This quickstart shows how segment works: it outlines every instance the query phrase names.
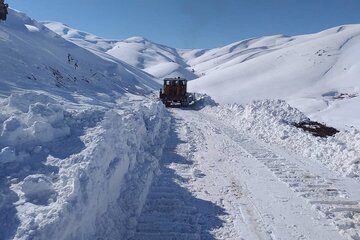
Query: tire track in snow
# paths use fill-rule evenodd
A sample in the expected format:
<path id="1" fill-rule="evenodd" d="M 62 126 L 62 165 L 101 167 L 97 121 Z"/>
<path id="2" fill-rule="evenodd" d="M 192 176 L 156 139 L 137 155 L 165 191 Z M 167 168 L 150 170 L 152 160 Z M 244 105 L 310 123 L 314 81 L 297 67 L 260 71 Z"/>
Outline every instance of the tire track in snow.
<path id="1" fill-rule="evenodd" d="M 336 180 L 328 179 L 326 177 L 315 174 L 302 168 L 289 160 L 278 155 L 268 149 L 260 147 L 253 140 L 245 140 L 242 144 L 246 150 L 258 160 L 264 164 L 278 178 L 301 197 L 305 198 L 313 207 L 321 212 L 326 218 L 331 219 L 336 226 L 343 235 L 350 239 L 360 239 L 360 202 L 356 198 L 352 199 L 346 190 L 340 188 L 335 185 Z"/>
<path id="2" fill-rule="evenodd" d="M 249 138 L 242 136 L 231 126 L 224 125 L 222 122 L 217 121 L 211 116 L 200 113 L 198 118 L 198 122 L 203 122 L 203 126 L 199 128 L 211 135 L 219 134 L 217 138 L 213 144 L 218 146 L 213 150 L 220 152 L 216 170 L 219 172 L 218 176 L 223 175 L 227 176 L 227 183 L 219 184 L 227 186 L 223 192 L 224 196 L 225 208 L 232 217 L 234 224 L 233 228 L 238 228 L 238 236 L 230 239 L 318 239 L 322 238 L 329 239 L 341 239 L 340 235 L 335 232 L 335 228 L 331 226 L 329 221 L 317 214 L 306 201 L 301 200 L 296 193 L 283 184 L 281 179 L 274 174 L 269 176 L 272 172 L 264 163 L 261 158 L 279 158 L 273 152 L 263 147 Z M 290 168 L 291 175 L 301 168 L 295 170 Z M 221 138 L 223 143 L 219 144 Z M 229 202 L 230 207 L 225 204 Z M 209 143 L 210 138 L 206 137 Z M 216 178 L 217 182 L 221 179 Z M 223 167 L 224 171 L 220 171 Z"/>
<path id="3" fill-rule="evenodd" d="M 259 239 L 312 239 L 303 237 L 302 232 L 297 231 L 296 227 L 286 224 L 280 227 L 282 231 L 288 231 L 278 236 L 273 229 L 273 216 L 267 212 L 260 208 L 262 202 L 257 201 L 256 196 L 259 192 L 254 195 L 252 186 L 248 188 L 246 178 L 252 178 L 260 188 L 263 183 L 255 179 L 258 177 L 254 174 L 254 169 L 250 168 L 239 162 L 239 158 L 249 155 L 244 149 L 224 132 L 224 126 L 208 119 L 207 117 L 196 112 L 190 112 L 186 113 L 182 112 L 181 116 L 189 122 L 194 136 L 205 135 L 204 138 L 197 138 L 197 143 L 206 142 L 207 147 L 200 148 L 194 154 L 194 160 L 200 170 L 204 173 L 205 177 L 200 179 L 195 179 L 190 187 L 196 196 L 216 203 L 225 209 L 228 214 L 222 218 L 224 222 L 222 227 L 212 232 L 216 239 L 250 239 L 254 240 Z M 292 216 L 295 219 L 294 213 L 289 213 L 286 217 Z M 277 199 L 269 200 L 271 206 Z M 260 189 L 260 196 L 267 198 L 266 194 L 262 194 Z M 277 224 L 284 221 L 280 219 L 275 221 Z M 255 172 L 261 165 L 260 163 L 255 168 Z M 244 177 L 239 178 L 240 174 Z M 331 239 L 338 239 L 333 237 Z"/>
<path id="4" fill-rule="evenodd" d="M 232 137 L 235 141 L 240 143 L 243 148 L 252 156 L 267 167 L 275 176 L 301 197 L 306 199 L 309 203 L 325 217 L 331 220 L 338 229 L 340 233 L 348 239 L 352 239 L 356 240 L 360 239 L 360 202 L 356 193 L 354 198 L 344 189 L 335 185 L 338 179 L 330 179 L 325 176 L 321 176 L 308 170 L 303 168 L 293 160 L 283 157 L 279 154 L 248 137 L 238 135 L 234 136 L 232 131 L 227 130 L 228 134 L 233 135 Z"/>
<path id="5" fill-rule="evenodd" d="M 328 179 L 304 169 L 279 153 L 261 145 L 248 137 L 242 136 L 232 127 L 216 121 L 210 116 L 193 111 L 172 110 L 174 117 L 173 124 L 174 128 L 161 164 L 161 173 L 153 184 L 141 215 L 134 235 L 130 240 L 161 239 L 177 239 L 181 240 L 192 239 L 220 239 L 224 240 L 253 239 L 279 240 L 298 239 L 342 239 L 336 229 L 327 218 L 329 218 L 322 206 L 333 206 L 332 204 L 342 204 L 339 199 L 346 200 L 347 191 L 334 186 L 333 179 Z M 310 207 L 319 207 L 321 211 L 316 211 Z M 346 209 L 338 207 L 339 213 Z M 334 210 L 331 214 L 339 214 Z M 316 214 L 320 212 L 323 216 Z"/>

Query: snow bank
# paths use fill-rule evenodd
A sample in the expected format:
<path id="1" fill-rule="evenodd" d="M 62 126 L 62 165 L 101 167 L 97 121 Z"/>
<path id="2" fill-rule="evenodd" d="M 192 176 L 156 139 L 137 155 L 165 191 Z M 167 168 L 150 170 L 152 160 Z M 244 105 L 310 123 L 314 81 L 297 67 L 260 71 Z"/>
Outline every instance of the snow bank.
<path id="1" fill-rule="evenodd" d="M 57 104 L 55 100 L 51 99 L 45 95 L 41 94 L 14 94 L 1 103 L 2 111 L 0 122 L 1 136 L 0 141 L 0 145 L 7 145 L 13 147 L 16 145 L 30 144 L 35 146 L 41 143 L 50 141 L 57 138 L 64 137 L 70 134 L 70 129 L 64 122 L 64 111 L 63 107 Z M 3 162 L 7 160 L 0 157 Z M 33 104 L 29 102 L 33 100 Z"/>
<path id="2" fill-rule="evenodd" d="M 95 239 L 95 235 L 118 239 L 123 238 L 128 230 L 134 227 L 134 222 L 141 209 L 153 176 L 157 171 L 157 167 L 168 130 L 169 120 L 165 109 L 162 104 L 149 97 L 149 93 L 160 86 L 153 77 L 97 49 L 87 50 L 64 39 L 38 22 L 17 11 L 9 9 L 9 19 L 0 25 L 0 57 L 2 64 L 0 73 L 0 239 Z"/>
<path id="3" fill-rule="evenodd" d="M 0 239 L 95 239 L 95 234 L 113 239 L 124 237 L 126 231 L 135 227 L 135 221 L 140 212 L 153 176 L 157 171 L 158 164 L 169 128 L 169 118 L 162 104 L 147 98 L 141 97 L 123 104 L 113 109 L 86 105 L 72 110 L 66 106 L 56 103 L 55 99 L 47 95 L 34 93 L 14 94 L 0 102 L 2 111 L 0 115 L 0 176 L 1 180 L 0 197 Z"/>
<path id="4" fill-rule="evenodd" d="M 293 126 L 291 123 L 308 119 L 303 113 L 287 104 L 284 100 L 262 100 L 260 101 L 255 101 L 250 104 L 244 106 L 235 104 L 233 105 L 225 105 L 217 107 L 205 108 L 203 111 L 213 114 L 218 118 L 232 125 L 236 128 L 243 134 L 253 135 L 266 142 L 283 147 L 307 158 L 311 158 L 320 161 L 331 169 L 341 174 L 360 179 L 360 170 L 359 166 L 360 162 L 360 131 L 354 128 L 347 130 L 343 130 L 331 137 L 325 138 L 316 137 Z"/>

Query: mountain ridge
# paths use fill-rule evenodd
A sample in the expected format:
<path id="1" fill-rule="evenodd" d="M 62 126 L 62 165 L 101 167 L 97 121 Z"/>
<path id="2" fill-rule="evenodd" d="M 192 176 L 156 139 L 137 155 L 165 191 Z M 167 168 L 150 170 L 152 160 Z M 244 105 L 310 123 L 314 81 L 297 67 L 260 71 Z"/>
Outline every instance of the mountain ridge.
<path id="1" fill-rule="evenodd" d="M 38 23 L 38 28 L 29 22 L 28 28 L 33 31 L 44 26 L 50 29 L 51 34 L 60 36 L 66 40 L 108 61 L 114 62 L 118 61 L 127 68 L 140 69 L 160 83 L 162 78 L 169 77 L 183 77 L 193 81 L 189 81 L 189 90 L 208 94 L 221 103 L 248 103 L 253 100 L 266 99 L 283 99 L 315 119 L 340 127 L 358 125 L 355 119 L 354 109 L 360 99 L 356 97 L 342 101 L 335 97 L 342 95 L 358 96 L 360 87 L 356 80 L 356 76 L 360 74 L 359 59 L 356 54 L 359 43 L 360 25 L 356 24 L 337 26 L 317 33 L 295 36 L 278 35 L 247 39 L 214 49 L 178 49 L 155 43 L 143 37 L 132 37 L 122 40 L 104 39 L 95 35 L 74 29 L 62 23 L 50 22 Z M 153 85 L 152 89 L 158 89 L 161 85 Z M 329 97 L 328 92 L 334 92 L 333 96 Z M 346 116 L 352 116 L 348 120 Z"/>
<path id="2" fill-rule="evenodd" d="M 360 72 L 360 67 L 357 63 L 360 59 L 356 53 L 360 43 L 360 24 L 350 24 L 330 28 L 317 33 L 294 36 L 278 35 L 246 39 L 213 49 L 178 49 L 154 43 L 142 37 L 136 37 L 118 41 L 107 53 L 160 79 L 167 77 L 184 77 L 190 80 L 189 87 L 191 91 L 207 93 L 220 103 L 248 103 L 253 100 L 264 99 L 283 99 L 316 119 L 337 126 L 347 125 L 360 127 L 354 119 L 354 105 L 360 104 L 359 98 L 356 97 L 345 101 L 339 101 L 335 99 L 337 95 L 344 94 L 355 96 L 359 95 L 360 87 L 356 80 Z M 333 97 L 324 96 L 328 92 L 335 92 Z M 348 116 L 352 116 L 351 120 L 341 116 Z M 74 40 L 65 36 L 70 42 Z"/>

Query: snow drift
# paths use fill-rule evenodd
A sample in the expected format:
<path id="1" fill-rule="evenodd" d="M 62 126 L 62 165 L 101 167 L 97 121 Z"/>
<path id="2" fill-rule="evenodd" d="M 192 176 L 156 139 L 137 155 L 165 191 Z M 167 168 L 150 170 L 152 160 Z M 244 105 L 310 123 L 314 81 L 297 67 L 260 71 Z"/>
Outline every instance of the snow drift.
<path id="1" fill-rule="evenodd" d="M 297 109 L 292 107 L 283 100 L 259 100 L 246 105 L 240 105 L 236 104 L 205 108 L 203 111 L 214 115 L 219 119 L 235 127 L 242 134 L 255 137 L 267 143 L 271 143 L 275 146 L 279 146 L 306 158 L 311 158 L 322 163 L 338 174 L 356 178 L 360 181 L 360 150 L 360 131 L 355 128 L 351 128 L 347 130 L 343 130 L 331 137 L 325 138 L 316 137 L 311 134 L 293 126 L 293 123 L 297 123 L 308 119 L 309 118 Z"/>
<path id="2" fill-rule="evenodd" d="M 2 150 L 0 154 L 1 176 L 4 186 L 0 190 L 1 209 L 5 214 L 1 215 L 1 239 L 51 239 L 55 236 L 59 239 L 90 239 L 96 234 L 111 236 L 123 236 L 128 228 L 134 227 L 133 223 L 140 212 L 148 188 L 156 171 L 169 124 L 167 114 L 162 104 L 147 99 L 132 106 L 128 103 L 126 107 L 109 110 L 96 110 L 68 111 L 61 106 L 54 104 L 55 100 L 43 95 L 24 94 L 10 97 L 1 102 L 3 110 L 1 124 L 2 131 L 0 145 Z M 15 98 L 23 105 L 16 105 L 11 99 Z M 10 208 L 16 205 L 16 215 Z M 35 101 L 25 104 L 30 98 Z"/>

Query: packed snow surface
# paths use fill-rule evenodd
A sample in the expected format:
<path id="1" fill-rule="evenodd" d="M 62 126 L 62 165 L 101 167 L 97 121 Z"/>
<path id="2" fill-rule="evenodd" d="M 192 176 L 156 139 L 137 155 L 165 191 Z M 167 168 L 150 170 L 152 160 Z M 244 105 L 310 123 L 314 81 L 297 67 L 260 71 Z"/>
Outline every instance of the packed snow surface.
<path id="1" fill-rule="evenodd" d="M 181 239 L 335 239 L 359 239 L 359 213 L 359 180 L 347 177 L 339 168 L 335 171 L 329 170 L 330 164 L 324 165 L 317 159 L 307 156 L 308 144 L 333 146 L 341 137 L 335 137 L 320 144 L 321 139 L 301 132 L 288 123 L 304 118 L 303 114 L 281 101 L 266 101 L 254 103 L 243 107 L 220 106 L 207 107 L 199 111 L 190 111 L 172 110 L 173 122 L 170 134 L 171 138 L 164 153 L 161 167 L 162 173 L 154 183 L 151 189 L 133 239 Z M 355 137 L 358 147 L 359 141 L 359 132 L 351 133 L 347 132 L 342 134 L 351 141 L 342 142 L 343 150 L 355 155 L 358 151 L 351 142 Z M 296 152 L 292 142 L 283 138 L 284 131 L 298 131 Z M 334 160 L 342 154 L 340 150 L 327 155 Z M 347 162 L 348 166 L 359 165 Z M 268 132 L 262 136 L 264 130 Z M 249 131 L 249 125 L 253 130 Z M 250 123 L 242 126 L 246 122 Z"/>
<path id="2" fill-rule="evenodd" d="M 280 35 L 249 39 L 214 49 L 177 49 L 154 43 L 142 37 L 134 37 L 123 40 L 109 40 L 54 22 L 38 22 L 29 18 L 24 14 L 10 9 L 8 20 L 0 24 L 0 160 L 0 239 L 129 239 L 133 240 L 170 239 L 188 240 L 195 239 L 335 239 L 360 240 L 360 166 L 359 84 L 356 78 L 359 74 L 359 25 L 342 26 L 314 34 L 292 37 Z M 213 97 L 197 94 L 198 100 L 192 108 L 167 110 L 152 92 L 159 89 L 161 78 L 181 76 L 191 80 L 190 91 L 205 92 Z M 339 132 L 329 138 L 318 138 L 292 125 L 310 118 L 339 128 Z"/>

